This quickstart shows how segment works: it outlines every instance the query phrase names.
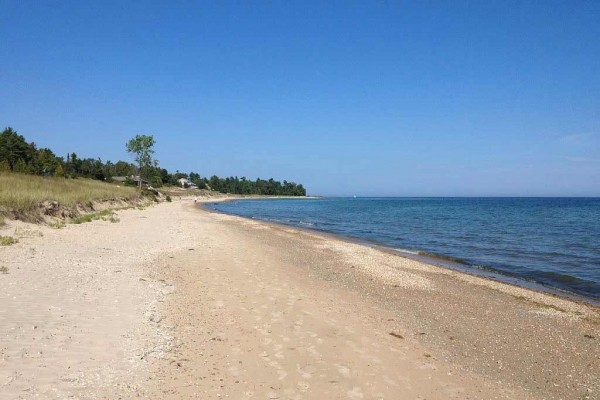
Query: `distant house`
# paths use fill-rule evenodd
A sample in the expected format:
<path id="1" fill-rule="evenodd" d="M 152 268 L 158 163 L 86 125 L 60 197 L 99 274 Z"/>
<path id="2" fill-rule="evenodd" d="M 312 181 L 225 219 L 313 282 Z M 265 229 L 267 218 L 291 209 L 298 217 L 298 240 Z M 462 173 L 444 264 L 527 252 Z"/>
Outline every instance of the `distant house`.
<path id="1" fill-rule="evenodd" d="M 181 178 L 177 180 L 178 184 L 183 188 L 193 189 L 197 189 L 198 187 L 198 186 L 187 179 L 185 178 Z"/>
<path id="2" fill-rule="evenodd" d="M 190 182 L 188 179 L 184 178 L 179 178 L 177 181 L 182 188 L 187 188 L 189 186 Z"/>
<path id="3" fill-rule="evenodd" d="M 140 180 L 140 176 L 138 175 L 132 175 L 128 178 L 131 180 L 137 185 L 139 185 Z M 148 181 L 141 179 L 142 186 L 146 186 L 148 185 Z"/>
<path id="4" fill-rule="evenodd" d="M 113 176 L 112 179 L 113 182 L 125 183 L 128 182 L 135 184 L 136 186 L 139 185 L 140 177 L 135 175 L 131 175 L 129 176 Z M 142 186 L 147 186 L 148 182 L 147 181 L 142 179 Z"/>
<path id="5" fill-rule="evenodd" d="M 113 176 L 111 181 L 123 183 L 126 182 L 126 181 L 128 177 L 126 176 Z"/>

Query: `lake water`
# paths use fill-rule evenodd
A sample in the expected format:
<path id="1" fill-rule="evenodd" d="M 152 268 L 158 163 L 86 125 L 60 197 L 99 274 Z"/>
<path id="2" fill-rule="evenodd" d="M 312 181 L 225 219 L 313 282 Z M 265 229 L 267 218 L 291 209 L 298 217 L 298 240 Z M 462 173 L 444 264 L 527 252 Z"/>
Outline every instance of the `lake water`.
<path id="1" fill-rule="evenodd" d="M 421 255 L 451 260 L 455 263 L 473 271 L 493 271 L 501 276 L 516 278 L 525 282 L 534 282 L 550 287 L 584 296 L 600 302 L 600 198 L 324 198 L 319 199 L 278 199 L 244 200 L 213 204 L 209 206 L 222 212 L 283 224 L 328 232 L 376 243 L 408 255 Z"/>

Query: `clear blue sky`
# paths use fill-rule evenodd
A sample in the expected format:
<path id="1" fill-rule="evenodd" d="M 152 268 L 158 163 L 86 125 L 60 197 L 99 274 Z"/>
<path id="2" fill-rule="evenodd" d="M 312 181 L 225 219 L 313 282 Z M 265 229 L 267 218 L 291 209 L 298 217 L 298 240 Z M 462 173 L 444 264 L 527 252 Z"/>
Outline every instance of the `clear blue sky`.
<path id="1" fill-rule="evenodd" d="M 28 139 L 61 155 L 74 151 L 81 157 L 100 157 L 105 160 L 129 159 L 124 142 L 138 133 L 153 134 L 157 140 L 156 156 L 165 169 L 210 174 L 285 179 L 304 183 L 312 195 L 600 195 L 600 1 L 314 1 L 211 1 L 0 1 L 0 127 L 11 126 Z"/>

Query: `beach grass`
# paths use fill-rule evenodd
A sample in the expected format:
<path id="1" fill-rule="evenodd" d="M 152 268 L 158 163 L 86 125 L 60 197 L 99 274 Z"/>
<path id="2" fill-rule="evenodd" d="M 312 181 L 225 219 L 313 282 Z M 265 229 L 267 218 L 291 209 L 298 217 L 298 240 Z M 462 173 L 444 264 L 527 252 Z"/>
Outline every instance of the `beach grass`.
<path id="1" fill-rule="evenodd" d="M 90 205 L 95 202 L 101 201 L 120 200 L 130 201 L 141 198 L 140 192 L 136 188 L 119 186 L 101 181 L 82 178 L 70 179 L 38 176 L 4 172 L 0 174 L 0 221 L 3 215 L 25 215 L 34 210 L 41 204 L 47 201 L 56 201 L 60 206 L 70 208 L 85 204 Z"/>
<path id="2" fill-rule="evenodd" d="M 62 221 L 55 221 L 57 222 L 53 222 L 46 224 L 50 227 L 56 229 L 61 229 L 65 227 L 67 225 Z"/>
<path id="3" fill-rule="evenodd" d="M 108 209 L 95 213 L 86 214 L 76 218 L 71 222 L 74 224 L 80 224 L 88 222 L 91 222 L 95 220 L 107 220 L 113 223 L 119 222 L 119 218 L 116 215 L 113 210 Z"/>
<path id="4" fill-rule="evenodd" d="M 0 236 L 0 246 L 6 246 L 14 244 L 18 242 L 18 240 L 11 236 Z"/>

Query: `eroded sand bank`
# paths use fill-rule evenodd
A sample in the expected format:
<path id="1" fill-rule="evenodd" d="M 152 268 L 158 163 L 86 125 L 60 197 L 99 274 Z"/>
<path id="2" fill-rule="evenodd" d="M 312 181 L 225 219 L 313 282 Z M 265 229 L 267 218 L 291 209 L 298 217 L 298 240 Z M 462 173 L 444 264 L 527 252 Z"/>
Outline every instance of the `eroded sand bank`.
<path id="1" fill-rule="evenodd" d="M 394 399 L 406 398 L 449 399 L 540 398 L 591 399 L 599 395 L 600 358 L 598 310 L 585 305 L 435 267 L 334 238 L 198 210 L 190 198 L 141 210 L 120 211 L 118 224 L 100 221 L 57 230 L 37 227 L 18 243 L 0 250 L 0 264 L 9 266 L 9 274 L 0 275 L 0 392 L 3 398 L 165 398 Z"/>

